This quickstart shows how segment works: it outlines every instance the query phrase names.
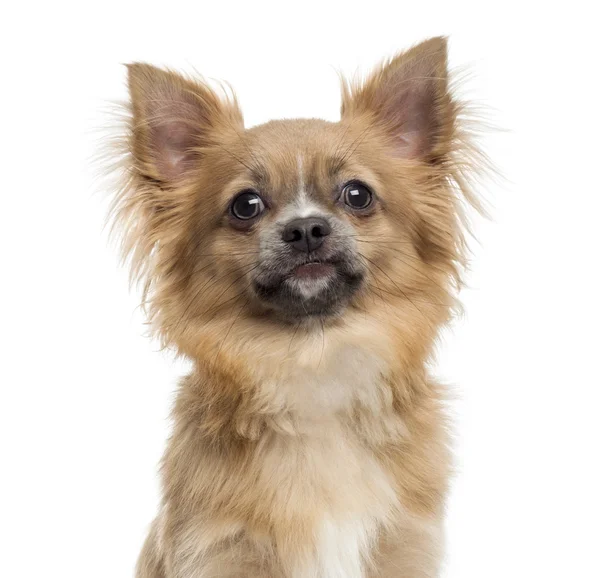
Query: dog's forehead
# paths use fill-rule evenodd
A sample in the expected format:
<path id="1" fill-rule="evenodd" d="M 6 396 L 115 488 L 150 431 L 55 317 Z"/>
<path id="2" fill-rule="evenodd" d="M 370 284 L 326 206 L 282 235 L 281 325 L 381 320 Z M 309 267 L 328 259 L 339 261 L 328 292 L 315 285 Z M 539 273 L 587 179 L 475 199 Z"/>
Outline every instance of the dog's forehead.
<path id="1" fill-rule="evenodd" d="M 291 200 L 297 196 L 311 197 L 322 193 L 321 188 L 334 177 L 338 152 L 342 147 L 343 132 L 339 130 L 339 125 L 316 119 L 275 121 L 247 130 L 250 160 L 257 168 L 268 192 L 281 200 Z"/>

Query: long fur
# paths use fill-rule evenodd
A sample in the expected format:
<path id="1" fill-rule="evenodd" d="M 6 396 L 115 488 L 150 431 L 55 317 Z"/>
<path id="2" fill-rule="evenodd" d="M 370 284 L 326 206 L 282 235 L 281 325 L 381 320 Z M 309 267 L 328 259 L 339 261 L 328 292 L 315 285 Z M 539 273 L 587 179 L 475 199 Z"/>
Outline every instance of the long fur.
<path id="1" fill-rule="evenodd" d="M 155 336 L 193 362 L 193 371 L 182 380 L 173 412 L 174 428 L 162 465 L 163 501 L 139 560 L 137 578 L 178 578 L 247 577 L 297 578 L 436 577 L 443 548 L 441 525 L 451 465 L 443 390 L 426 371 L 439 329 L 452 317 L 466 257 L 464 213 L 467 205 L 479 206 L 469 185 L 483 158 L 471 141 L 466 107 L 455 99 L 447 74 L 445 39 L 432 39 L 379 66 L 365 81 L 342 84 L 342 115 L 339 124 L 313 120 L 277 121 L 246 130 L 235 98 L 220 96 L 205 83 L 141 64 L 130 67 L 131 105 L 123 155 L 126 176 L 112 206 L 112 217 L 134 279 L 144 283 L 144 301 Z M 282 190 L 298 171 L 298 155 L 313 185 L 325 189 L 333 172 L 366 175 L 381 197 L 381 207 L 369 218 L 348 217 L 367 276 L 366 283 L 341 315 L 328 319 L 283 324 L 266 312 L 249 288 L 259 255 L 258 232 L 237 232 L 227 225 L 227 203 L 251 182 L 267 182 L 273 190 Z M 172 155 L 173 129 L 191 139 L 181 156 Z M 401 115 L 412 106 L 421 125 Z"/>

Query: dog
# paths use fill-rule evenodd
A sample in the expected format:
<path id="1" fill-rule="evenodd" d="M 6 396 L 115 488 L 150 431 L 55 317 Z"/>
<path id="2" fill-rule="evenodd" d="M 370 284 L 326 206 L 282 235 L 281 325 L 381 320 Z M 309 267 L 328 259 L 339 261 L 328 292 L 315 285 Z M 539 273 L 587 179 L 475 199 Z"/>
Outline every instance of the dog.
<path id="1" fill-rule="evenodd" d="M 311 119 L 277 120 L 246 129 L 234 94 L 209 87 L 208 83 L 140 62 L 128 66 L 129 112 L 123 156 L 125 180 L 114 199 L 111 212 L 134 278 L 144 283 L 143 299 L 153 336 L 192 362 L 192 372 L 181 381 L 173 411 L 174 428 L 162 464 L 162 503 L 137 562 L 136 578 L 432 578 L 438 576 L 443 553 L 443 517 L 451 467 L 445 389 L 430 376 L 428 366 L 440 329 L 454 316 L 465 260 L 465 207 L 478 204 L 469 184 L 479 155 L 470 138 L 466 105 L 455 97 L 448 70 L 446 38 L 432 38 L 382 63 L 365 80 L 343 80 L 340 122 Z"/>

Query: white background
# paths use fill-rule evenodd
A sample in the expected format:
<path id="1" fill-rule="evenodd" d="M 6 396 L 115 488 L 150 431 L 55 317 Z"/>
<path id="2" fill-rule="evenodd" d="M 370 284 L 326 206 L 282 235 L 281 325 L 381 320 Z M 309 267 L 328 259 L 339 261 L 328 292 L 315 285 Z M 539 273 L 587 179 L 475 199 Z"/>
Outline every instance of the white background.
<path id="1" fill-rule="evenodd" d="M 507 130 L 486 135 L 485 148 L 507 180 L 486 186 L 494 221 L 477 220 L 472 269 L 463 299 L 467 314 L 443 337 L 437 372 L 455 387 L 458 471 L 449 505 L 447 578 L 600 577 L 599 375 L 599 195 L 598 44 L 591 2 L 543 2 L 369 2 L 168 2 L 22 3 L 3 8 L 1 46 L 1 222 L 0 565 L 2 577 L 129 578 L 158 499 L 157 466 L 169 429 L 168 411 L 176 381 L 185 368 L 144 337 L 143 319 L 102 227 L 107 202 L 91 166 L 108 102 L 126 98 L 123 63 L 141 59 L 227 80 L 236 88 L 249 126 L 276 117 L 318 116 L 336 120 L 339 103 L 337 69 L 350 74 L 431 35 L 450 34 L 451 65 L 472 70 L 468 93 L 486 106 L 493 123 Z"/>

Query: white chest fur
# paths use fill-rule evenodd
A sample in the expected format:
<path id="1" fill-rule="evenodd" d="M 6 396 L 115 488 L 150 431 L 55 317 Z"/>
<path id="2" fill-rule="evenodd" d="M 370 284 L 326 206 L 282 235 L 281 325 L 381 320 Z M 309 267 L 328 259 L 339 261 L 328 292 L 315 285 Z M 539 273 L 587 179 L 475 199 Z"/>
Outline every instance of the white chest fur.
<path id="1" fill-rule="evenodd" d="M 385 526 L 397 504 L 397 498 L 389 477 L 366 450 L 358 447 L 350 440 L 338 438 L 334 427 L 327 433 L 328 439 L 303 440 L 304 451 L 294 456 L 294 449 L 288 445 L 288 465 L 280 468 L 281 475 L 279 482 L 287 501 L 285 506 L 295 509 L 294 514 L 301 518 L 306 511 L 316 519 L 312 532 L 313 538 L 297 561 L 293 563 L 292 578 L 365 578 L 367 566 L 380 529 Z"/>
<path id="2" fill-rule="evenodd" d="M 313 571 L 304 574 L 302 578 L 310 576 L 322 578 L 365 578 L 365 566 L 376 538 L 377 526 L 375 520 L 364 517 L 341 523 L 328 519 L 323 521 L 318 541 L 318 548 Z"/>
<path id="3" fill-rule="evenodd" d="M 391 511 L 397 507 L 393 482 L 348 420 L 340 417 L 357 401 L 364 406 L 370 405 L 376 417 L 382 403 L 381 395 L 374 395 L 375 382 L 380 379 L 380 361 L 364 357 L 354 347 L 342 351 L 335 361 L 329 360 L 316 371 L 310 368 L 289 376 L 288 381 L 279 387 L 286 397 L 285 402 L 293 414 L 294 434 L 274 434 L 264 463 L 271 485 L 276 477 L 289 510 L 293 501 L 297 500 L 297 514 L 302 517 L 303 509 L 311 510 L 318 520 L 313 530 L 314 540 L 309 554 L 295 565 L 291 578 L 364 578 L 372 551 L 379 531 L 389 518 Z"/>
<path id="4" fill-rule="evenodd" d="M 333 343 L 317 334 L 315 338 L 303 340 L 292 354 L 282 359 L 275 374 L 266 371 L 258 377 L 265 387 L 270 426 L 258 446 L 261 475 L 257 481 L 261 488 L 261 496 L 268 496 L 272 512 L 282 512 L 286 521 L 311 519 L 310 543 L 300 548 L 296 558 L 282 561 L 290 578 L 365 578 L 370 557 L 380 529 L 389 521 L 398 505 L 393 481 L 373 453 L 371 440 L 366 440 L 360 430 L 365 424 L 356 422 L 356 407 L 375 422 L 369 427 L 384 436 L 388 433 L 383 419 L 391 406 L 391 394 L 384 386 L 382 377 L 386 372 L 385 358 L 361 345 L 381 339 L 381 335 L 364 335 L 365 339 Z M 394 422 L 392 428 L 396 434 L 403 426 Z"/>

